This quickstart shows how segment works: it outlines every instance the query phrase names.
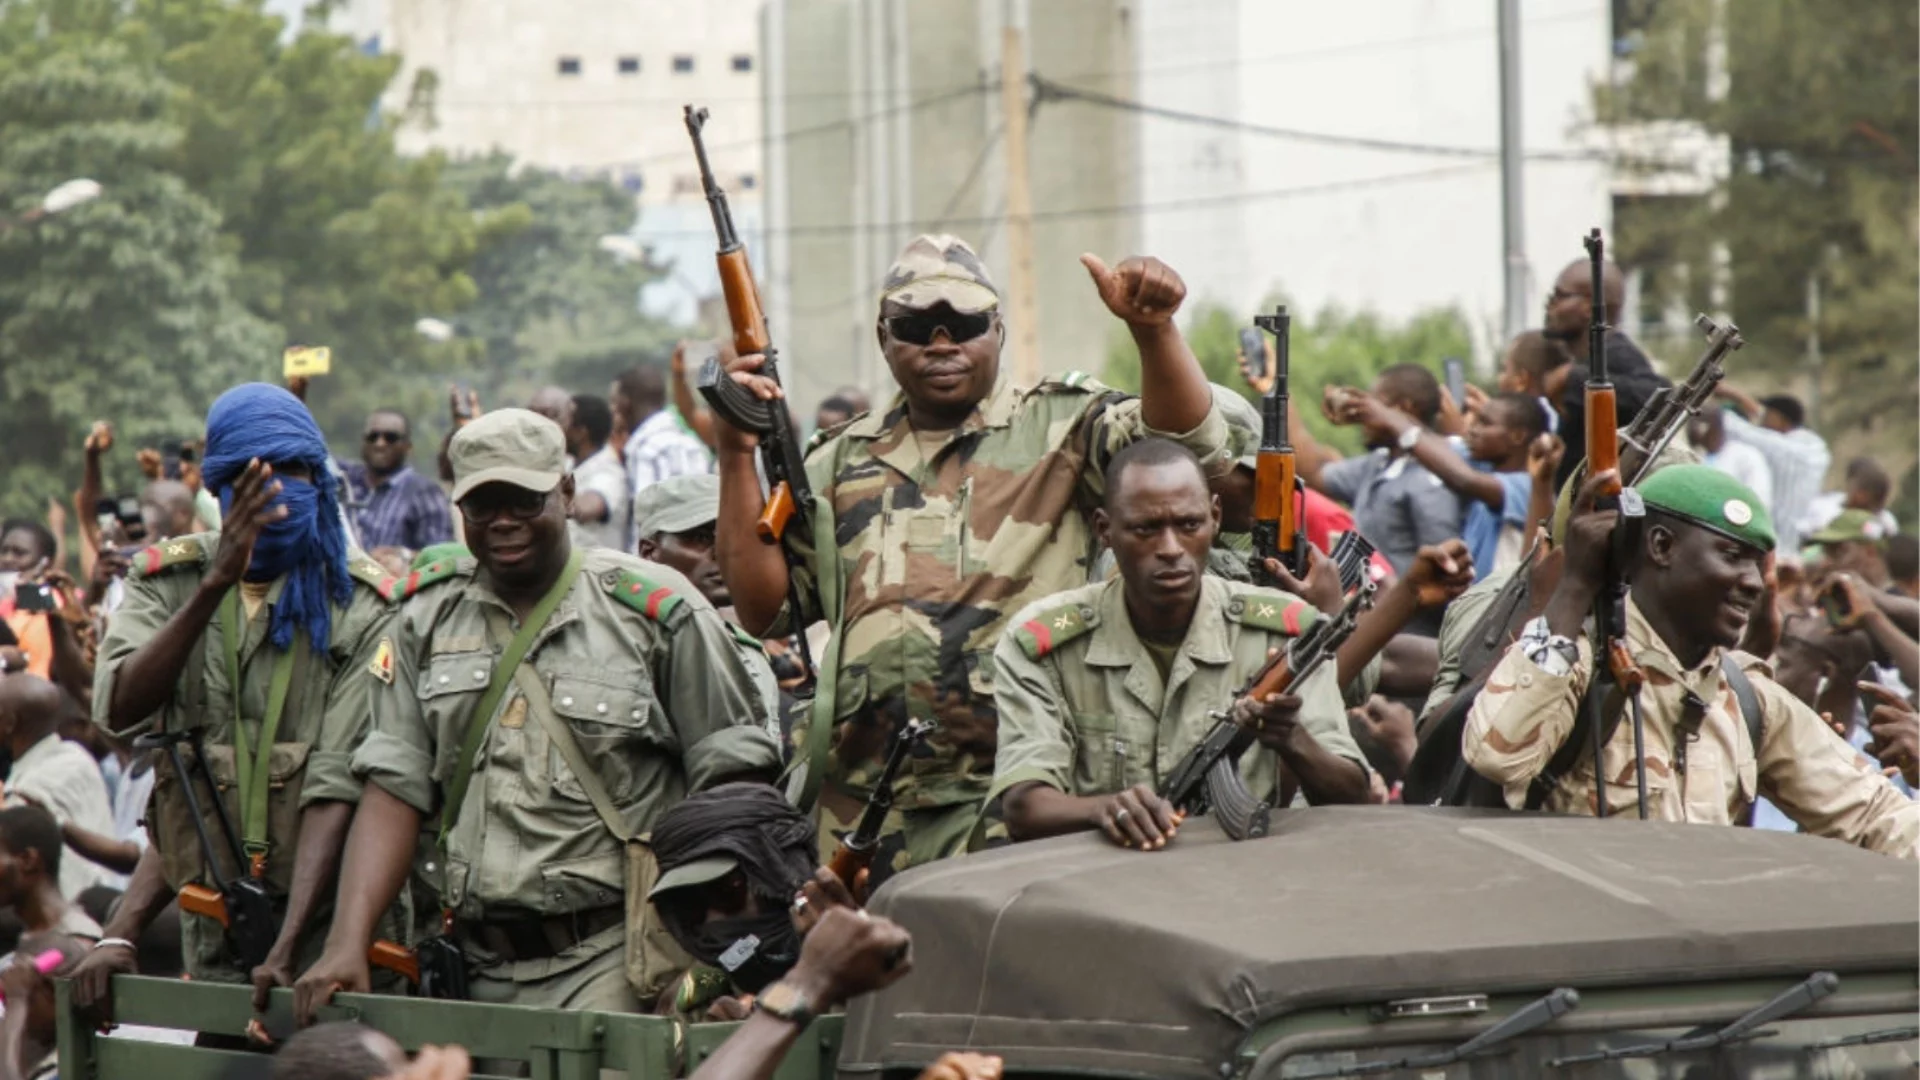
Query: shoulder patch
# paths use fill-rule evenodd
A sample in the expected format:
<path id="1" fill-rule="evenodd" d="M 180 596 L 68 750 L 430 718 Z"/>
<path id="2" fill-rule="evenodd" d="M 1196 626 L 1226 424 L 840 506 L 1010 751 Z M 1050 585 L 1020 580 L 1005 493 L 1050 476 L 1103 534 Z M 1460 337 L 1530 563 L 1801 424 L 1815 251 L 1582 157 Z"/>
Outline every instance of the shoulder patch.
<path id="1" fill-rule="evenodd" d="M 419 566 L 403 577 L 386 577 L 378 587 L 383 598 L 394 601 L 407 599 L 426 587 L 470 572 L 471 564 L 470 559 L 449 557 L 436 560 L 423 566 Z"/>
<path id="2" fill-rule="evenodd" d="M 1302 599 L 1266 590 L 1241 592 L 1228 603 L 1228 616 L 1242 624 L 1297 637 L 1321 617 L 1319 611 Z"/>
<path id="3" fill-rule="evenodd" d="M 869 415 L 869 411 L 863 411 L 836 425 L 815 431 L 806 441 L 802 448 L 802 459 L 810 457 L 814 452 L 848 429 L 855 422 Z"/>
<path id="4" fill-rule="evenodd" d="M 1015 638 L 1030 660 L 1040 660 L 1059 647 L 1090 632 L 1098 621 L 1093 606 L 1080 604 L 1070 604 L 1046 611 L 1015 629 Z"/>
<path id="5" fill-rule="evenodd" d="M 622 570 L 603 578 L 607 590 L 616 599 L 640 612 L 647 618 L 656 622 L 665 622 L 682 603 L 682 599 L 674 590 L 632 570 Z"/>
<path id="6" fill-rule="evenodd" d="M 736 641 L 745 647 L 764 654 L 765 650 L 765 645 L 760 639 L 756 638 L 734 623 L 728 620 L 727 625 Z"/>
<path id="7" fill-rule="evenodd" d="M 1060 393 L 1086 394 L 1109 392 L 1109 388 L 1089 372 L 1074 370 L 1062 374 L 1043 377 L 1029 392 L 1033 394 Z"/>
<path id="8" fill-rule="evenodd" d="M 149 577 L 186 567 L 200 567 L 206 563 L 208 556 L 205 546 L 190 537 L 180 537 L 144 548 L 131 559 L 133 573 L 139 577 Z"/>
<path id="9" fill-rule="evenodd" d="M 387 598 L 386 586 L 393 579 L 383 566 L 368 556 L 363 555 L 349 559 L 348 568 L 350 576 L 380 592 L 383 598 Z"/>

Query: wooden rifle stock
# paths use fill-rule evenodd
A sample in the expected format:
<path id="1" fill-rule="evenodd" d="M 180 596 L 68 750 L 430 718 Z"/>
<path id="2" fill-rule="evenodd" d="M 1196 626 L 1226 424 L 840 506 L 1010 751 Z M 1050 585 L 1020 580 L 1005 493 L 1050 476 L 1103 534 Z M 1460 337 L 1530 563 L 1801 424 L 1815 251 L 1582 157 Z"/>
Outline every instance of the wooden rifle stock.
<path id="1" fill-rule="evenodd" d="M 216 920 L 224 928 L 229 927 L 231 920 L 224 897 L 221 892 L 203 885 L 189 883 L 179 890 L 177 897 L 179 908 L 184 912 Z"/>
<path id="2" fill-rule="evenodd" d="M 717 252 L 716 259 L 722 292 L 729 316 L 734 350 L 740 355 L 766 352 L 772 345 L 764 313 L 745 248 L 736 242 L 734 249 Z"/>
<path id="3" fill-rule="evenodd" d="M 370 965 L 392 971 L 407 979 L 412 984 L 417 986 L 420 981 L 418 956 L 413 950 L 389 940 L 381 939 L 374 942 L 368 950 L 368 960 Z"/>
<path id="4" fill-rule="evenodd" d="M 756 535 L 766 544 L 777 544 L 781 542 L 788 526 L 797 511 L 791 486 L 783 481 L 775 484 L 768 495 L 756 524 Z"/>
<path id="5" fill-rule="evenodd" d="M 1253 528 L 1256 581 L 1276 584 L 1264 570 L 1264 559 L 1276 558 L 1288 573 L 1301 578 L 1307 573 L 1306 542 L 1300 526 L 1298 505 L 1301 494 L 1296 455 L 1288 431 L 1290 316 L 1283 304 L 1271 315 L 1255 316 L 1254 324 L 1275 337 L 1273 384 L 1261 401 L 1262 431 L 1256 459 Z"/>

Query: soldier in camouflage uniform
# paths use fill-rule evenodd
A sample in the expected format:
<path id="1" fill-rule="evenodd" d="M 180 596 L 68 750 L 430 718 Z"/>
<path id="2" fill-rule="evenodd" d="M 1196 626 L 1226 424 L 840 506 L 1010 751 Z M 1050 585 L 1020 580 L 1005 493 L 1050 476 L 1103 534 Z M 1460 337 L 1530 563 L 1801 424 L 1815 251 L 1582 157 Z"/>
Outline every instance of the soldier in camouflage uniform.
<path id="1" fill-rule="evenodd" d="M 727 625 L 681 574 L 605 548 L 573 549 L 566 528 L 573 487 L 558 426 L 524 409 L 503 409 L 483 415 L 456 432 L 448 448 L 471 556 L 413 576 L 393 635 L 391 677 L 374 702 L 373 730 L 353 760 L 354 773 L 371 782 L 349 842 L 336 921 L 324 957 L 298 981 L 296 1007 L 304 1018 L 336 989 L 363 990 L 374 915 L 398 890 L 414 854 L 414 838 L 429 813 L 441 821 L 445 905 L 466 958 L 473 1000 L 538 1007 L 630 1011 L 640 1006 L 625 967 L 627 852 L 594 806 L 598 789 L 632 835 L 641 833 L 687 793 L 726 779 L 772 778 L 778 767 L 764 659 L 754 641 Z M 488 716 L 475 715 L 503 662 L 501 643 L 530 625 L 532 642 Z M 554 731 L 565 732 L 598 776 L 575 774 Z"/>
<path id="2" fill-rule="evenodd" d="M 280 931 L 271 955 L 250 973 L 239 968 L 223 927 L 210 918 L 182 913 L 183 961 L 190 978 L 220 982 L 255 982 L 262 1008 L 268 986 L 290 984 L 297 969 L 317 956 L 328 922 L 330 883 L 361 788 L 347 764 L 365 734 L 391 614 L 391 579 L 366 556 L 350 552 L 325 474 L 325 442 L 304 407 L 284 389 L 251 383 L 223 394 L 210 411 L 204 479 L 225 506 L 222 531 L 178 537 L 134 555 L 122 603 L 98 652 L 93 700 L 95 722 L 118 733 L 200 731 L 209 769 L 246 850 L 243 863 L 213 818 L 204 823 L 218 851 L 204 853 L 176 771 L 163 755 L 147 820 L 150 839 L 101 945 L 77 974 L 89 1000 L 106 990 L 105 975 L 132 970 L 133 942 L 184 885 L 210 885 L 209 856 L 227 881 L 257 871 L 269 886 Z M 209 792 L 190 746 L 181 747 L 202 812 L 213 815 Z M 268 785 L 257 804 L 242 797 L 256 785 Z"/>
<path id="3" fill-rule="evenodd" d="M 1731 650 L 1756 604 L 1764 602 L 1762 564 L 1776 542 L 1766 508 L 1753 493 L 1725 474 L 1704 465 L 1676 465 L 1653 474 L 1638 486 L 1649 512 L 1632 572 L 1625 638 L 1646 682 L 1641 689 L 1649 818 L 1724 825 L 1740 820 L 1757 795 L 1765 795 L 1806 831 L 1907 858 L 1920 857 L 1920 807 L 1903 795 L 1810 709 L 1773 681 L 1765 661 Z M 1478 773 L 1504 786 L 1509 805 L 1525 806 L 1530 787 L 1571 732 L 1592 676 L 1594 654 L 1582 626 L 1598 588 L 1618 513 L 1592 509 L 1601 476 L 1582 483 L 1568 526 L 1564 570 L 1543 615 L 1530 622 L 1495 666 L 1468 716 L 1461 753 Z M 1597 771 L 1589 753 L 1560 778 L 1547 777 L 1546 810 L 1594 815 L 1597 783 L 1605 783 L 1609 813 L 1634 816 L 1639 796 L 1631 723 L 1621 723 L 1604 746 L 1603 766 Z M 1727 663 L 1735 664 L 1756 697 L 1762 733 L 1757 745 L 1744 721 L 1739 688 L 1727 675 Z"/>
<path id="4" fill-rule="evenodd" d="M 1331 662 L 1289 692 L 1258 703 L 1233 695 L 1270 655 L 1320 617 L 1309 603 L 1290 595 L 1202 573 L 1219 521 L 1219 507 L 1191 453 L 1165 440 L 1149 440 L 1120 451 L 1108 469 L 1105 507 L 1094 514 L 1095 532 L 1116 552 L 1120 577 L 1040 599 L 1017 614 L 994 654 L 1001 736 L 991 796 L 1003 793 L 1008 830 L 1019 839 L 1098 828 L 1116 842 L 1151 849 L 1164 845 L 1174 827 L 1171 808 L 1156 794 L 1178 760 L 1206 736 L 1218 711 L 1229 710 L 1259 733 L 1264 749 L 1243 754 L 1239 765 L 1249 790 L 1262 799 L 1298 789 L 1313 803 L 1367 801 L 1369 779 L 1365 759 L 1352 741 Z"/>
<path id="5" fill-rule="evenodd" d="M 813 536 L 791 541 L 803 569 L 792 575 L 801 610 L 790 610 L 788 562 L 753 534 L 762 499 L 751 436 L 720 424 L 718 555 L 743 626 L 764 634 L 783 634 L 823 618 L 834 628 L 794 783 L 803 806 L 818 789 L 823 850 L 857 818 L 893 734 L 909 717 L 933 720 L 938 728 L 904 772 L 872 878 L 954 853 L 969 839 L 991 781 L 998 717 L 994 694 L 993 648 L 1011 613 L 1035 599 L 1086 582 L 1094 547 L 1088 518 L 1100 499 L 1104 464 L 1118 448 L 1146 435 L 1165 434 L 1192 448 L 1212 474 L 1229 468 L 1225 430 L 1202 371 L 1171 320 L 1185 294 L 1178 275 L 1155 259 L 1129 259 L 1111 270 L 1091 255 L 1083 257 L 1102 302 L 1129 327 L 1141 357 L 1142 394 L 1132 399 L 1089 381 L 1044 380 L 1035 388 L 1017 388 L 998 378 L 1004 330 L 995 289 L 975 252 L 950 235 L 914 239 L 890 270 L 880 299 L 876 338 L 901 389 L 892 402 L 831 432 L 807 457 L 816 513 Z M 750 354 L 731 363 L 732 377 L 765 399 L 777 394 Z"/>

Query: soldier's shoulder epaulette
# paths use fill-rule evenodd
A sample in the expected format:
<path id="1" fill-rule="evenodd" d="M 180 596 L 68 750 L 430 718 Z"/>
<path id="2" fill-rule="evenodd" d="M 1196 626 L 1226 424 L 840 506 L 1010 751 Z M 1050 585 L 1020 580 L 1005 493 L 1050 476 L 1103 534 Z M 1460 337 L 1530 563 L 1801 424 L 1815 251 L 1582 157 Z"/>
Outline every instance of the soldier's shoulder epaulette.
<path id="1" fill-rule="evenodd" d="M 1103 392 L 1110 389 L 1089 372 L 1074 370 L 1060 374 L 1043 377 L 1030 392 L 1035 394 L 1054 393 L 1065 393 L 1082 394 Z"/>
<path id="2" fill-rule="evenodd" d="M 657 579 L 635 570 L 623 568 L 602 576 L 603 587 L 618 601 L 640 612 L 650 620 L 664 623 L 684 602 L 684 598 L 672 587 Z"/>
<path id="3" fill-rule="evenodd" d="M 438 583 L 471 575 L 478 564 L 468 555 L 455 556 L 449 555 L 415 567 L 405 576 L 385 578 L 378 587 L 382 597 L 390 601 L 403 601 Z"/>
<path id="4" fill-rule="evenodd" d="M 348 575 L 355 580 L 372 588 L 386 598 L 388 584 L 394 577 L 379 563 L 364 553 L 348 557 Z"/>
<path id="5" fill-rule="evenodd" d="M 1029 659 L 1039 660 L 1066 644 L 1090 632 L 1099 622 L 1098 608 L 1088 602 L 1076 600 L 1042 610 L 1032 618 L 1020 624 L 1013 632 L 1016 640 Z"/>
<path id="6" fill-rule="evenodd" d="M 197 569 L 205 565 L 210 557 L 208 546 L 203 540 L 202 533 L 177 537 L 148 547 L 135 554 L 131 560 L 130 575 L 135 578 L 148 578 L 190 567 Z"/>
<path id="7" fill-rule="evenodd" d="M 869 415 L 865 410 L 844 421 L 826 428 L 818 429 L 807 439 L 802 449 L 802 458 L 809 457 L 817 450 L 847 430 L 856 422 Z"/>
<path id="8" fill-rule="evenodd" d="M 1227 617 L 1244 625 L 1294 636 L 1301 634 L 1321 616 L 1318 610 L 1304 600 L 1281 591 L 1252 587 L 1237 588 L 1227 606 Z"/>

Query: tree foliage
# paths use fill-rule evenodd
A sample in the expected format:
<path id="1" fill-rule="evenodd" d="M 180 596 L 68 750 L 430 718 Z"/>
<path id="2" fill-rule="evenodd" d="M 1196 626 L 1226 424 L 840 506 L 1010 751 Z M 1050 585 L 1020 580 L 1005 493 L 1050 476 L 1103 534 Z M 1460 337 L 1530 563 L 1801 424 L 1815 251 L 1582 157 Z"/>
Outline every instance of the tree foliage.
<path id="1" fill-rule="evenodd" d="M 1597 95 L 1602 123 L 1684 122 L 1725 140 L 1731 156 L 1727 176 L 1702 198 L 1661 199 L 1658 206 L 1627 205 L 1619 240 L 1623 261 L 1655 271 L 1646 278 L 1653 303 L 1689 311 L 1723 307 L 1734 315 L 1749 343 L 1732 364 L 1735 381 L 1793 389 L 1818 402 L 1813 424 L 1836 442 L 1836 470 L 1851 453 L 1870 453 L 1907 474 L 1905 520 L 1912 521 L 1913 455 L 1920 415 L 1920 340 L 1916 340 L 1920 272 L 1915 243 L 1920 184 L 1915 135 L 1920 125 L 1920 14 L 1911 0 L 1662 0 L 1634 48 L 1631 77 Z M 1822 365 L 1811 371 L 1806 344 L 1817 328 Z M 1808 280 L 1818 282 L 1818 326 L 1808 316 Z M 1724 42 L 1724 81 L 1716 73 L 1714 41 Z"/>
<path id="2" fill-rule="evenodd" d="M 1290 392 L 1306 424 L 1319 442 L 1349 455 L 1362 451 L 1358 430 L 1327 424 L 1318 407 L 1323 389 L 1331 385 L 1369 387 L 1381 370 L 1398 363 L 1416 363 L 1441 375 L 1441 359 L 1447 356 L 1470 356 L 1470 332 L 1462 314 L 1452 309 L 1428 311 L 1396 326 L 1368 312 L 1352 313 L 1330 306 L 1310 318 L 1295 314 L 1290 333 Z M 1230 388 L 1257 404 L 1258 396 L 1247 387 L 1238 368 L 1239 329 L 1252 326 L 1251 315 L 1241 315 L 1215 304 L 1203 303 L 1194 310 L 1184 334 L 1210 382 Z M 1118 329 L 1109 345 L 1102 381 L 1130 393 L 1140 388 L 1139 360 L 1125 329 Z M 1260 310 L 1271 311 L 1275 304 L 1269 301 Z M 1262 332 L 1270 351 L 1273 339 Z"/>

